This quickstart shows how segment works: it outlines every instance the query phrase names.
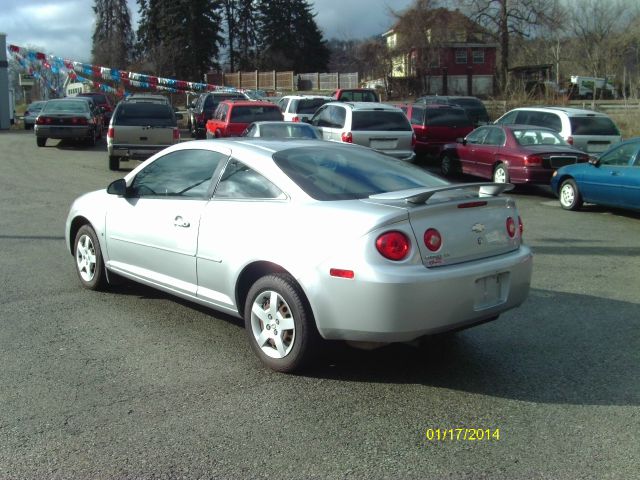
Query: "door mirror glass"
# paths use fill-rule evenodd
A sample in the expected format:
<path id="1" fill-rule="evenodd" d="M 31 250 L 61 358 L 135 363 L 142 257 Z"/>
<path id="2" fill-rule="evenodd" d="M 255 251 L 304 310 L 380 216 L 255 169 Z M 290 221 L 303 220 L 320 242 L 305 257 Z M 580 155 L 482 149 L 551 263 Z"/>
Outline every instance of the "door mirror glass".
<path id="1" fill-rule="evenodd" d="M 127 187 L 125 179 L 121 178 L 112 182 L 107 188 L 107 193 L 109 194 L 121 196 L 125 196 L 127 192 Z"/>

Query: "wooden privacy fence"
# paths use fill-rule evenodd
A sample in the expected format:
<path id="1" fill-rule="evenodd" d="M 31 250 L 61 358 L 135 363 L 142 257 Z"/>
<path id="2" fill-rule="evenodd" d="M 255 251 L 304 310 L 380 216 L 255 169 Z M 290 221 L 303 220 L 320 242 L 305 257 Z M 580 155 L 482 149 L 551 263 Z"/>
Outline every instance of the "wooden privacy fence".
<path id="1" fill-rule="evenodd" d="M 277 72 L 273 71 L 263 72 L 253 71 L 251 72 L 219 73 L 207 73 L 206 78 L 207 83 L 232 87 L 240 89 L 284 91 L 307 91 L 314 90 L 331 91 L 341 88 L 358 88 L 358 73 L 314 73 L 296 74 L 292 71 Z"/>

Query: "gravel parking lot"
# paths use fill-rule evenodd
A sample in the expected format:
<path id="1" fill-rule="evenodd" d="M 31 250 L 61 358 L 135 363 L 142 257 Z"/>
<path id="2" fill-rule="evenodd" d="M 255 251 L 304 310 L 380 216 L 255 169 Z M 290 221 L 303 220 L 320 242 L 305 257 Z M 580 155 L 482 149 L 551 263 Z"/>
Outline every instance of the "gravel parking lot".
<path id="1" fill-rule="evenodd" d="M 38 149 L 32 132 L 0 132 L 0 478 L 364 478 L 575 479 L 638 478 L 640 413 L 640 215 L 590 206 L 581 212 L 564 212 L 546 187 L 528 187 L 515 192 L 525 227 L 525 240 L 535 251 L 533 287 L 528 302 L 498 320 L 421 346 L 396 345 L 373 351 L 354 350 L 338 343 L 327 345 L 327 356 L 312 370 L 301 376 L 280 375 L 263 368 L 250 350 L 240 321 L 141 286 L 125 285 L 104 294 L 82 290 L 64 242 L 64 222 L 70 202 L 81 193 L 103 187 L 125 173 L 108 171 L 105 144 L 90 148 L 52 142 Z M 465 429 L 499 430 L 499 439 L 464 440 Z M 462 428 L 462 436 L 430 441 L 427 433 Z"/>

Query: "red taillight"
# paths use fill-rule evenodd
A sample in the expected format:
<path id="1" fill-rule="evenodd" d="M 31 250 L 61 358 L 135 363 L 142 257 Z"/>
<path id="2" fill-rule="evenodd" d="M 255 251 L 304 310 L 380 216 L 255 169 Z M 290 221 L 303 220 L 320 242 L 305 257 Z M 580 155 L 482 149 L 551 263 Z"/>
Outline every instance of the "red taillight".
<path id="1" fill-rule="evenodd" d="M 520 235 L 522 238 L 524 228 L 522 220 L 520 216 L 518 216 L 518 220 L 519 230 Z"/>
<path id="2" fill-rule="evenodd" d="M 180 132 L 178 128 L 174 128 L 173 131 L 173 140 L 179 140 L 180 138 Z"/>
<path id="3" fill-rule="evenodd" d="M 84 117 L 72 117 L 71 119 L 71 123 L 74 125 L 86 125 L 89 123 L 87 119 Z"/>
<path id="4" fill-rule="evenodd" d="M 415 146 L 417 142 L 416 134 L 414 132 L 412 135 L 412 139 L 411 143 L 412 147 L 416 147 Z"/>
<path id="5" fill-rule="evenodd" d="M 575 144 L 574 143 L 574 140 L 572 136 L 569 136 L 567 139 L 567 143 L 571 145 Z"/>
<path id="6" fill-rule="evenodd" d="M 36 124 L 39 125 L 43 125 L 50 124 L 52 123 L 52 119 L 50 117 L 46 117 L 40 116 L 36 119 Z"/>
<path id="7" fill-rule="evenodd" d="M 342 142 L 349 143 L 353 143 L 353 139 L 352 132 L 343 132 L 341 136 L 341 138 Z"/>
<path id="8" fill-rule="evenodd" d="M 514 238 L 516 233 L 516 227 L 514 219 L 512 217 L 508 217 L 506 221 L 506 226 L 507 232 L 510 238 Z"/>
<path id="9" fill-rule="evenodd" d="M 442 243 L 442 239 L 441 235 L 439 231 L 433 228 L 430 228 L 425 231 L 424 236 L 424 244 L 430 251 L 434 252 L 438 251 L 441 247 Z"/>
<path id="10" fill-rule="evenodd" d="M 354 271 L 350 270 L 331 268 L 329 273 L 332 276 L 341 278 L 352 279 L 354 278 Z"/>
<path id="11" fill-rule="evenodd" d="M 107 135 L 107 137 L 113 139 L 114 137 L 115 131 L 114 127 L 109 127 Z"/>
<path id="12" fill-rule="evenodd" d="M 407 257 L 410 247 L 409 239 L 404 233 L 397 231 L 390 231 L 379 236 L 376 241 L 376 247 L 381 255 L 388 259 L 396 261 L 402 260 Z"/>
<path id="13" fill-rule="evenodd" d="M 524 162 L 525 166 L 541 166 L 543 162 L 543 161 L 542 157 L 535 155 L 529 155 L 524 158 Z"/>
<path id="14" fill-rule="evenodd" d="M 301 118 L 297 116 L 293 116 L 291 121 L 294 122 L 298 122 L 302 121 L 299 119 Z"/>

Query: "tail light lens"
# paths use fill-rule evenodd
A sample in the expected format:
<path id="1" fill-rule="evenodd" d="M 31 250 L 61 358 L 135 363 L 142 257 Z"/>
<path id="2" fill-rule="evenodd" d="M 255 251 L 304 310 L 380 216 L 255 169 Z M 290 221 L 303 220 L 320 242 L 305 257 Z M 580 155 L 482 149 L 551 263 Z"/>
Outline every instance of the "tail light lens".
<path id="1" fill-rule="evenodd" d="M 39 125 L 47 125 L 52 123 L 52 119 L 50 117 L 46 117 L 40 116 L 36 119 L 36 124 Z"/>
<path id="2" fill-rule="evenodd" d="M 512 217 L 508 217 L 506 221 L 506 229 L 508 234 L 510 238 L 514 238 L 516 233 L 516 227 L 514 219 Z"/>
<path id="3" fill-rule="evenodd" d="M 522 220 L 520 216 L 518 216 L 518 220 L 519 230 L 520 235 L 522 238 L 524 228 Z"/>
<path id="4" fill-rule="evenodd" d="M 442 243 L 442 238 L 440 232 L 436 229 L 430 228 L 425 231 L 424 236 L 424 244 L 430 251 L 434 252 L 438 251 L 441 247 Z"/>
<path id="5" fill-rule="evenodd" d="M 173 131 L 173 140 L 179 140 L 180 138 L 180 132 L 178 128 L 174 128 Z M 111 132 L 112 128 L 109 128 L 110 132 Z"/>
<path id="6" fill-rule="evenodd" d="M 76 125 L 86 125 L 90 122 L 84 117 L 74 117 L 72 118 L 71 119 L 71 124 Z"/>
<path id="7" fill-rule="evenodd" d="M 353 143 L 353 139 L 352 132 L 343 132 L 341 136 L 341 138 L 342 142 L 349 143 Z"/>
<path id="8" fill-rule="evenodd" d="M 537 155 L 529 155 L 525 157 L 524 162 L 525 166 L 541 166 L 543 162 L 543 158 Z"/>
<path id="9" fill-rule="evenodd" d="M 567 143 L 571 145 L 575 144 L 574 143 L 574 140 L 572 136 L 569 136 L 567 139 Z"/>
<path id="10" fill-rule="evenodd" d="M 397 231 L 390 231 L 379 236 L 376 240 L 376 247 L 379 253 L 384 257 L 391 260 L 398 261 L 402 260 L 408 256 L 410 248 L 409 238 L 404 233 Z"/>
<path id="11" fill-rule="evenodd" d="M 298 122 L 302 121 L 300 119 L 300 117 L 296 116 L 294 116 L 291 121 L 294 122 Z"/>
<path id="12" fill-rule="evenodd" d="M 107 135 L 107 137 L 113 139 L 114 137 L 115 131 L 114 127 L 109 127 Z"/>

